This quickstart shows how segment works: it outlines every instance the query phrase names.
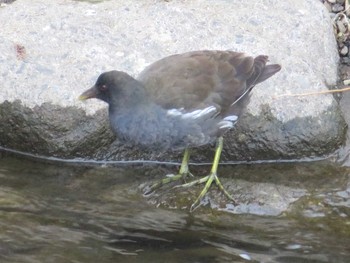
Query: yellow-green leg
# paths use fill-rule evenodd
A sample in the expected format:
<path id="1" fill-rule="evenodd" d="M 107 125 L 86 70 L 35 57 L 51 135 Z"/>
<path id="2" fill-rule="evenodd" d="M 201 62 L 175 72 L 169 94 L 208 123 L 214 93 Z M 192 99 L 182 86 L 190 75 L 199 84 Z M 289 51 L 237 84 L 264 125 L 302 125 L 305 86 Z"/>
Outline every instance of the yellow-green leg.
<path id="1" fill-rule="evenodd" d="M 181 165 L 180 169 L 178 174 L 170 177 L 165 178 L 159 181 L 152 185 L 147 189 L 146 189 L 144 193 L 145 195 L 150 194 L 150 193 L 166 184 L 176 181 L 180 179 L 184 179 L 185 180 L 188 175 L 194 176 L 189 172 L 188 164 L 190 153 L 189 149 L 185 149 Z"/>
<path id="2" fill-rule="evenodd" d="M 217 141 L 215 152 L 214 160 L 212 166 L 210 174 L 207 176 L 198 180 L 178 186 L 179 187 L 189 187 L 197 184 L 206 183 L 203 189 L 195 201 L 192 205 L 190 209 L 191 212 L 195 210 L 200 204 L 200 202 L 205 195 L 208 191 L 213 181 L 215 181 L 216 184 L 219 188 L 227 197 L 233 201 L 234 201 L 233 197 L 226 191 L 219 179 L 217 175 L 217 170 L 222 150 L 223 146 L 223 137 L 219 137 Z"/>

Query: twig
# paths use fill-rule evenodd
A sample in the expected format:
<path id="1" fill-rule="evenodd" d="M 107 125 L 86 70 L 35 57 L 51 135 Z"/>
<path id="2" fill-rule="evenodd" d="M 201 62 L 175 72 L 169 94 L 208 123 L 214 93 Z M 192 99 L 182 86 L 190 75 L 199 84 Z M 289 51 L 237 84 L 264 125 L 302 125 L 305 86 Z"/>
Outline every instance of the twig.
<path id="1" fill-rule="evenodd" d="M 276 99 L 284 97 L 294 97 L 309 96 L 316 95 L 327 94 L 338 93 L 348 91 L 350 91 L 350 86 L 346 86 L 345 88 L 339 89 L 330 90 L 315 92 L 302 93 L 296 94 L 285 94 L 274 96 L 273 99 Z"/>

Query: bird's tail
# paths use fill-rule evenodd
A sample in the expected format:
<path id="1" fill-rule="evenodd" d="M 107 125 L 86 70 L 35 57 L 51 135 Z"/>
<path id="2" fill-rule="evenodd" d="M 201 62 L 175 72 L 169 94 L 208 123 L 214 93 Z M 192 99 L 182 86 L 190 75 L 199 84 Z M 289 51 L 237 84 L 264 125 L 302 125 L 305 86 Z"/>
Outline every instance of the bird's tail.
<path id="1" fill-rule="evenodd" d="M 281 65 L 277 64 L 266 65 L 268 61 L 268 56 L 262 55 L 258 56 L 254 59 L 254 61 L 255 73 L 250 80 L 251 83 L 248 83 L 248 87 L 250 86 L 254 86 L 259 83 L 260 83 L 269 78 L 279 71 L 281 70 Z"/>
<path id="2" fill-rule="evenodd" d="M 266 65 L 268 61 L 268 56 L 264 55 L 260 55 L 255 58 L 254 59 L 253 65 L 254 69 L 252 74 L 247 81 L 246 85 L 247 89 L 231 104 L 231 107 L 235 105 L 235 104 L 239 104 L 244 98 L 248 98 L 250 92 L 256 84 L 260 83 L 269 78 L 279 71 L 281 70 L 281 65 L 277 64 Z"/>

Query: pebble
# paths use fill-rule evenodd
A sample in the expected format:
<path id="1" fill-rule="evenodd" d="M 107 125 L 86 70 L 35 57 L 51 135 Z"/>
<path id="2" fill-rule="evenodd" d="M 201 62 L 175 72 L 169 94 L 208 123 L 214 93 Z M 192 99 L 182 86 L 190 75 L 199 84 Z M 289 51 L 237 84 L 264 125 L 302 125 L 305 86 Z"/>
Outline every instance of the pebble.
<path id="1" fill-rule="evenodd" d="M 340 51 L 340 55 L 342 56 L 346 56 L 348 54 L 349 50 L 347 46 L 345 46 L 341 48 Z"/>
<path id="2" fill-rule="evenodd" d="M 332 11 L 335 12 L 339 12 L 344 10 L 344 6 L 340 4 L 337 3 L 332 6 Z"/>
<path id="3" fill-rule="evenodd" d="M 339 31 L 343 33 L 347 32 L 347 24 L 340 20 L 339 19 L 336 23 L 337 26 Z"/>
<path id="4" fill-rule="evenodd" d="M 350 33 L 349 31 L 350 27 L 350 4 L 347 3 L 348 0 L 321 0 L 321 1 L 327 9 L 334 24 L 335 35 L 337 40 L 339 54 L 341 58 L 340 61 L 340 72 L 343 72 L 340 76 L 344 85 L 350 85 L 350 55 L 349 51 Z"/>

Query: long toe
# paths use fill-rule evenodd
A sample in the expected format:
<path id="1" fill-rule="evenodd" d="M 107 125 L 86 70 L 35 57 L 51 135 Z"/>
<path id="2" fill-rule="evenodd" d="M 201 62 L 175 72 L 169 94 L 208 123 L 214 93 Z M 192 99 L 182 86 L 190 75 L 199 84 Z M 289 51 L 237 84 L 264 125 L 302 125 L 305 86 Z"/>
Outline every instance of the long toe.
<path id="1" fill-rule="evenodd" d="M 224 187 L 220 181 L 217 175 L 215 177 L 215 182 L 216 184 L 219 188 L 225 195 L 226 197 L 235 203 L 235 201 L 231 194 L 229 194 L 227 190 Z"/>
<path id="2" fill-rule="evenodd" d="M 208 191 L 213 181 L 216 180 L 217 176 L 215 173 L 211 173 L 210 175 L 203 178 L 204 179 L 206 179 L 206 183 L 203 189 L 195 201 L 191 206 L 190 210 L 191 212 L 193 211 L 200 206 L 201 201 Z M 204 180 L 203 182 L 205 182 Z"/>
<path id="3" fill-rule="evenodd" d="M 147 186 L 144 190 L 144 195 L 148 195 L 155 191 L 163 186 L 179 180 L 181 179 L 185 180 L 185 179 L 189 173 L 180 173 L 176 175 L 169 175 L 165 178 L 157 182 L 150 186 Z"/>
<path id="4" fill-rule="evenodd" d="M 206 176 L 200 179 L 192 181 L 188 183 L 186 183 L 179 185 L 174 186 L 174 188 L 186 188 L 191 187 L 195 185 L 201 184 L 207 182 L 210 176 L 208 176 L 210 175 Z"/>
<path id="5" fill-rule="evenodd" d="M 201 205 L 201 202 L 204 197 L 208 191 L 214 180 L 219 189 L 224 193 L 224 194 L 227 198 L 234 202 L 235 202 L 234 198 L 229 194 L 220 181 L 216 173 L 213 173 L 205 177 L 190 183 L 181 186 L 186 186 L 184 187 L 191 186 L 197 184 L 206 182 L 206 183 L 203 189 L 195 201 L 191 206 L 190 210 L 191 212 L 193 211 Z"/>

